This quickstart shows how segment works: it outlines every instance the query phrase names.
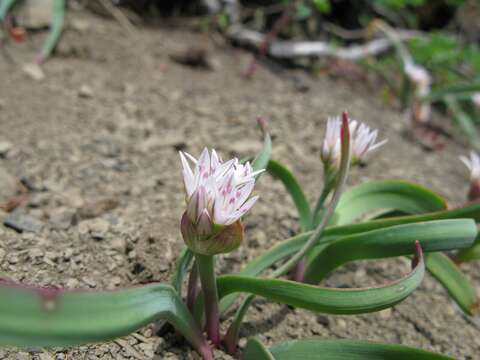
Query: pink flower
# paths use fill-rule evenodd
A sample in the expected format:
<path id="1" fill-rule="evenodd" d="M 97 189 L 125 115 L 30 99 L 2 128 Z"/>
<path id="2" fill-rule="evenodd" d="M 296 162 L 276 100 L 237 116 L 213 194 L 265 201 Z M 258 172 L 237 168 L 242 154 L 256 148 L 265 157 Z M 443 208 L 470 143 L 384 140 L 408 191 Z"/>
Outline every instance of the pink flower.
<path id="1" fill-rule="evenodd" d="M 378 134 L 378 130 L 372 130 L 367 125 L 356 120 L 351 120 L 349 123 L 349 128 L 351 136 L 352 162 L 353 164 L 365 161 L 367 154 L 385 144 L 387 140 L 376 142 Z M 326 132 L 322 148 L 321 159 L 328 168 L 328 166 L 339 167 L 341 143 L 340 137 L 341 121 L 339 117 L 332 117 L 328 119 L 327 124 Z"/>
<path id="2" fill-rule="evenodd" d="M 191 222 L 198 225 L 198 230 L 206 234 L 213 225 L 229 225 L 240 219 L 254 204 L 259 196 L 249 198 L 253 190 L 256 176 L 264 170 L 254 171 L 250 163 L 240 164 L 237 157 L 223 163 L 213 148 L 211 154 L 205 147 L 198 160 L 187 153 L 180 152 L 183 170 L 182 171 L 187 198 L 187 214 Z"/>

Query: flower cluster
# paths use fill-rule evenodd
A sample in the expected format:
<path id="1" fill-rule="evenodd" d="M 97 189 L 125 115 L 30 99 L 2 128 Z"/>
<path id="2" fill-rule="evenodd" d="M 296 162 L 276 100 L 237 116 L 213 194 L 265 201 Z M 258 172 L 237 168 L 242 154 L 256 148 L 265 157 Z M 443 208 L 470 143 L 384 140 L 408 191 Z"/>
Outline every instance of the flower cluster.
<path id="1" fill-rule="evenodd" d="M 349 123 L 349 128 L 351 136 L 352 164 L 358 164 L 365 161 L 366 155 L 370 152 L 385 144 L 387 140 L 376 142 L 378 134 L 378 130 L 372 130 L 367 125 L 356 120 L 351 120 Z M 341 142 L 340 132 L 341 128 L 341 121 L 339 117 L 332 117 L 328 119 L 327 124 L 326 132 L 322 148 L 321 158 L 327 168 L 331 167 L 338 168 L 340 160 Z"/>
<path id="2" fill-rule="evenodd" d="M 264 170 L 254 171 L 250 163 L 242 164 L 235 158 L 223 163 L 214 149 L 210 152 L 205 147 L 198 160 L 187 153 L 180 152 L 182 164 L 182 171 L 186 194 L 187 209 L 182 219 L 182 232 L 189 248 L 200 253 L 206 252 L 205 248 L 211 245 L 207 240 L 222 233 L 232 235 L 225 231 L 229 226 L 231 231 L 236 229 L 236 236 L 242 229 L 240 224 L 236 224 L 241 217 L 252 207 L 259 196 L 250 197 L 255 183 L 255 176 Z M 221 252 L 231 251 L 230 241 L 224 248 L 214 250 Z M 221 241 L 217 237 L 216 242 L 220 246 Z M 236 239 L 235 243 L 237 247 L 240 241 Z"/>

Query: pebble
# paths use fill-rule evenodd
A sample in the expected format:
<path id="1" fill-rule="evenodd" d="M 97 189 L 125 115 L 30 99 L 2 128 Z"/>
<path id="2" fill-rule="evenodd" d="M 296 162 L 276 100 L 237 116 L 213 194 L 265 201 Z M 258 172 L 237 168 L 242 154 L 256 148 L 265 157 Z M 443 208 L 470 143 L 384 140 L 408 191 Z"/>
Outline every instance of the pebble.
<path id="1" fill-rule="evenodd" d="M 9 227 L 19 232 L 30 232 L 37 233 L 41 231 L 44 227 L 44 223 L 40 220 L 24 213 L 20 210 L 15 210 L 6 217 L 3 222 L 5 226 Z"/>
<path id="2" fill-rule="evenodd" d="M 18 184 L 15 178 L 6 170 L 2 167 L 0 167 L 0 202 L 5 202 L 16 194 L 18 188 Z"/>
<path id="3" fill-rule="evenodd" d="M 79 89 L 78 94 L 80 98 L 92 98 L 94 95 L 93 89 L 89 86 L 85 84 L 83 84 Z"/>
<path id="4" fill-rule="evenodd" d="M 392 314 L 392 310 L 390 307 L 379 312 L 378 314 L 380 318 L 385 320 L 391 318 Z"/>
<path id="5" fill-rule="evenodd" d="M 110 227 L 109 222 L 105 220 L 100 218 L 92 219 L 82 221 L 79 225 L 79 230 L 80 234 L 90 234 L 93 239 L 98 240 L 103 240 L 108 232 Z"/>
<path id="6" fill-rule="evenodd" d="M 126 240 L 120 237 L 116 237 L 110 241 L 110 248 L 117 251 L 122 254 L 126 254 L 127 244 Z"/>
<path id="7" fill-rule="evenodd" d="M 60 230 L 65 230 L 69 228 L 75 221 L 76 212 L 75 210 L 63 207 L 61 207 L 54 210 L 50 213 L 50 217 L 49 221 L 52 228 Z"/>
<path id="8" fill-rule="evenodd" d="M 2 262 L 5 257 L 6 251 L 4 249 L 0 248 L 0 262 Z"/>
<path id="9" fill-rule="evenodd" d="M 109 197 L 110 198 L 106 198 L 100 199 L 95 201 L 87 202 L 79 209 L 79 216 L 84 219 L 94 218 L 114 209 L 119 205 L 119 201 L 117 199 Z"/>
<path id="10" fill-rule="evenodd" d="M 45 79 L 45 74 L 40 65 L 32 63 L 28 63 L 24 64 L 22 69 L 25 74 L 30 78 L 33 80 L 37 81 L 41 81 Z"/>
<path id="11" fill-rule="evenodd" d="M 13 145 L 11 142 L 5 140 L 1 140 L 3 141 L 0 141 L 0 157 L 1 157 L 5 158 L 10 150 L 12 149 Z"/>

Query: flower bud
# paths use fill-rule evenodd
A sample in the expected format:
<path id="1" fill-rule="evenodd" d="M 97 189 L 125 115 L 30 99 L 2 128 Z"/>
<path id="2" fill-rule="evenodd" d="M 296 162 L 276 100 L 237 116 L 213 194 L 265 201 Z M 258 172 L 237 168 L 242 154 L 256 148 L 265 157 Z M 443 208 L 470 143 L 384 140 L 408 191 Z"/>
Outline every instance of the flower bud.
<path id="1" fill-rule="evenodd" d="M 206 211 L 201 214 L 197 223 L 193 223 L 185 211 L 182 217 L 181 224 L 181 230 L 183 238 L 187 246 L 195 253 L 206 255 L 214 255 L 222 253 L 227 253 L 232 251 L 239 247 L 242 242 L 244 235 L 244 229 L 240 219 L 229 225 L 214 225 Z"/>

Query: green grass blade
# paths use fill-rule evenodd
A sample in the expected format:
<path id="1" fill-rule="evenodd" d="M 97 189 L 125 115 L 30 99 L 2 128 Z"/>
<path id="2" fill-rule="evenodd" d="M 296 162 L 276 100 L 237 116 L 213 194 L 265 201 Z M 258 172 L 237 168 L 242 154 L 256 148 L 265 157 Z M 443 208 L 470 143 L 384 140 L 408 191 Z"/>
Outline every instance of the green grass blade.
<path id="1" fill-rule="evenodd" d="M 8 12 L 17 0 L 2 0 L 4 1 L 0 1 L 0 20 L 3 21 L 8 13 Z"/>
<path id="2" fill-rule="evenodd" d="M 472 315 L 478 314 L 480 310 L 480 303 L 478 297 L 477 299 L 475 288 L 473 287 L 465 276 L 457 267 L 446 255 L 439 253 L 435 253 L 426 255 L 426 265 L 429 271 L 446 289 L 450 295 L 465 313 Z"/>
<path id="3" fill-rule="evenodd" d="M 264 169 L 267 169 L 271 154 L 272 148 L 272 143 L 270 135 L 266 130 L 266 129 L 263 125 L 262 129 L 264 132 L 264 140 L 262 148 L 255 158 L 252 163 L 253 170 L 256 171 Z"/>
<path id="4" fill-rule="evenodd" d="M 65 14 L 65 0 L 54 0 L 53 6 L 53 10 L 52 21 L 50 27 L 50 31 L 47 39 L 41 51 L 37 61 L 41 63 L 45 61 L 50 55 L 58 42 L 63 29 L 64 20 Z"/>
<path id="5" fill-rule="evenodd" d="M 447 209 L 447 205 L 444 199 L 435 193 L 423 187 L 416 184 L 404 181 L 392 180 L 386 181 L 370 181 L 354 187 L 343 194 L 336 211 L 335 224 L 341 225 L 350 223 L 374 211 L 383 210 L 395 210 L 403 212 L 407 214 L 419 214 Z"/>
<path id="6" fill-rule="evenodd" d="M 311 360 L 413 360 L 452 360 L 454 359 L 443 355 L 401 345 L 391 344 L 384 344 L 365 341 L 343 340 L 302 340 L 300 341 L 290 341 L 271 347 L 270 351 L 275 360 L 290 360 L 294 359 Z M 255 357 L 247 358 L 245 356 L 244 360 L 255 360 Z"/>
<path id="7" fill-rule="evenodd" d="M 68 346 L 109 340 L 126 335 L 153 321 L 164 319 L 171 323 L 181 333 L 208 359 L 209 348 L 199 328 L 177 294 L 171 286 L 162 284 L 154 284 L 113 291 L 66 291 L 53 288 L 37 288 L 2 282 L 0 286 L 0 344 L 8 346 Z"/>
<path id="8" fill-rule="evenodd" d="M 273 301 L 317 312 L 335 314 L 354 314 L 378 311 L 392 306 L 402 301 L 416 289 L 423 279 L 425 268 L 421 249 L 419 244 L 416 248 L 417 256 L 413 263 L 416 264 L 411 273 L 402 279 L 384 286 L 368 288 L 352 289 L 342 289 L 324 288 L 286 280 L 257 278 L 234 275 L 228 275 L 218 278 L 218 290 L 220 298 L 232 293 L 241 292 L 253 294 L 266 298 Z"/>
<path id="9" fill-rule="evenodd" d="M 383 258 L 407 255 L 411 253 L 412 246 L 416 240 L 420 241 L 425 252 L 431 252 L 470 247 L 477 235 L 477 229 L 474 221 L 470 219 L 456 219 L 452 220 L 441 220 L 395 226 L 343 237 L 329 244 L 322 248 L 318 248 L 310 254 L 305 275 L 305 283 L 319 283 L 325 276 L 336 268 L 348 262 L 358 260 Z"/>
<path id="10" fill-rule="evenodd" d="M 188 248 L 184 248 L 184 249 L 177 259 L 174 270 L 171 283 L 174 288 L 178 294 L 181 294 L 183 282 L 189 269 L 193 259 L 193 254 Z"/>
<path id="11" fill-rule="evenodd" d="M 456 262 L 461 263 L 480 259 L 480 237 L 477 237 L 477 238 L 474 244 L 469 248 L 461 250 L 456 254 L 455 259 Z"/>
<path id="12" fill-rule="evenodd" d="M 446 96 L 450 96 L 461 99 L 470 98 L 475 93 L 480 91 L 480 81 L 472 81 L 472 82 L 460 84 L 449 85 L 442 88 L 431 91 L 425 96 L 421 100 L 431 102 L 442 100 Z"/>
<path id="13" fill-rule="evenodd" d="M 266 347 L 256 338 L 249 338 L 245 348 L 242 355 L 242 360 L 275 360 L 275 359 Z"/>
<path id="14" fill-rule="evenodd" d="M 282 164 L 271 159 L 268 164 L 267 171 L 273 176 L 277 178 L 281 181 L 292 198 L 299 214 L 299 221 L 302 231 L 306 231 L 311 229 L 312 216 L 310 207 L 305 195 L 297 180 L 291 172 Z"/>

